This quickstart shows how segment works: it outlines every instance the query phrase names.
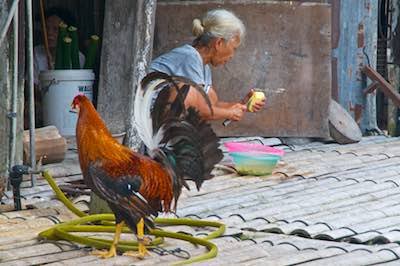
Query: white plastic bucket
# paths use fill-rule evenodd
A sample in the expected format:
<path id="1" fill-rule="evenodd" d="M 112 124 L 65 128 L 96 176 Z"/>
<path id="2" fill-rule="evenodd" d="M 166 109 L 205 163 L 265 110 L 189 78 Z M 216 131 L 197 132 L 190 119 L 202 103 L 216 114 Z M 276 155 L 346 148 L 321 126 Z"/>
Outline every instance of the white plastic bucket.
<path id="1" fill-rule="evenodd" d="M 72 102 L 74 97 L 79 94 L 83 94 L 89 98 L 92 102 L 93 96 L 93 84 L 95 76 L 92 70 L 83 69 L 85 70 L 55 70 L 43 71 L 39 74 L 39 78 L 42 92 L 43 104 L 43 121 L 45 125 L 55 125 L 58 129 L 61 135 L 66 136 L 74 136 L 78 114 L 70 112 Z"/>

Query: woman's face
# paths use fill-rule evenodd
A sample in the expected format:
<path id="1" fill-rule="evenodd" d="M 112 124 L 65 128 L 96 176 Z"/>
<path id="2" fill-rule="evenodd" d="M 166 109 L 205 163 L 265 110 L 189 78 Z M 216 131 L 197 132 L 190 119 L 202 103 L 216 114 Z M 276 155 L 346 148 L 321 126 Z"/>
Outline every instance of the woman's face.
<path id="1" fill-rule="evenodd" d="M 234 55 L 237 48 L 239 47 L 240 43 L 240 38 L 239 36 L 235 36 L 235 37 L 227 41 L 221 38 L 217 38 L 213 44 L 214 48 L 214 52 L 210 59 L 210 64 L 215 67 L 216 66 L 223 65 L 233 58 Z"/>
<path id="2" fill-rule="evenodd" d="M 62 22 L 62 20 L 57 16 L 53 15 L 53 16 L 48 17 L 46 21 L 47 35 L 49 48 L 55 48 L 57 44 L 58 30 L 60 22 Z"/>

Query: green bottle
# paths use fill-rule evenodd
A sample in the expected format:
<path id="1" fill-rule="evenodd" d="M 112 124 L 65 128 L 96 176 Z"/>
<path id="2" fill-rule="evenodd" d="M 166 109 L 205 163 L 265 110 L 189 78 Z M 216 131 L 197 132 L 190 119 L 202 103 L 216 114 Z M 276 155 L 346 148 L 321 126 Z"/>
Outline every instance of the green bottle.
<path id="1" fill-rule="evenodd" d="M 72 39 L 71 48 L 71 59 L 72 69 L 80 69 L 79 51 L 79 47 L 78 38 L 77 28 L 73 26 L 69 26 L 68 28 L 68 32 L 71 39 Z"/>
<path id="2" fill-rule="evenodd" d="M 87 69 L 93 69 L 96 58 L 97 51 L 98 49 L 99 37 L 96 35 L 92 35 L 90 39 L 90 41 L 86 57 L 84 67 L 82 68 Z"/>
<path id="3" fill-rule="evenodd" d="M 71 63 L 71 46 L 72 40 L 70 37 L 66 37 L 64 38 L 63 59 L 63 69 L 71 69 L 72 64 Z"/>
<path id="4" fill-rule="evenodd" d="M 55 64 L 54 69 L 63 69 L 63 58 L 64 38 L 68 35 L 67 30 L 67 24 L 66 24 L 63 22 L 62 21 L 59 25 L 58 35 L 57 40 L 56 51 Z"/>

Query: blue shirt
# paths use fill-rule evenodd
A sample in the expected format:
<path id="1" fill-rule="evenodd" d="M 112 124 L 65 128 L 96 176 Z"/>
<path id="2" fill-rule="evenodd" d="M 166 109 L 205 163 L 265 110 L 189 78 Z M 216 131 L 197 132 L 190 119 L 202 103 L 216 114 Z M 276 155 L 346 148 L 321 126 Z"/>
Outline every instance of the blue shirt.
<path id="1" fill-rule="evenodd" d="M 184 45 L 176 48 L 154 59 L 151 63 L 149 68 L 149 72 L 156 72 L 154 71 L 162 72 L 169 75 L 178 76 L 184 77 L 189 79 L 193 82 L 200 85 L 204 85 L 204 90 L 207 94 L 212 84 L 212 77 L 211 70 L 209 65 L 204 65 L 202 58 L 197 50 L 192 46 L 188 44 Z"/>

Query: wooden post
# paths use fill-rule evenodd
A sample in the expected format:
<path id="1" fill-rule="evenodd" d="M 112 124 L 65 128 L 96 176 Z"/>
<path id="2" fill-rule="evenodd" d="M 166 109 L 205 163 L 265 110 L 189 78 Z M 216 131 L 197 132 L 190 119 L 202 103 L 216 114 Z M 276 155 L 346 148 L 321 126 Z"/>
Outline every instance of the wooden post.
<path id="1" fill-rule="evenodd" d="M 387 130 L 389 135 L 394 136 L 398 136 L 399 132 L 399 130 L 398 132 L 399 126 L 398 115 L 399 109 L 392 101 L 388 101 L 388 105 Z M 397 92 L 398 90 L 399 92 L 400 83 L 399 85 L 400 79 L 399 81 L 400 73 L 400 68 L 395 64 L 391 65 L 388 65 L 388 78 L 390 82 Z"/>
<path id="2" fill-rule="evenodd" d="M 153 36 L 156 4 L 157 0 L 138 0 L 134 1 L 114 0 L 105 0 L 105 11 L 99 83 L 97 108 L 100 114 L 113 134 L 127 132 L 127 136 L 125 142 L 129 147 L 137 149 L 141 143 L 134 126 L 133 115 L 133 105 L 135 93 L 137 85 L 144 75 L 152 55 Z M 99 198 L 93 196 L 90 208 L 91 213 L 100 213 L 108 209 L 107 204 Z"/>
<path id="3" fill-rule="evenodd" d="M 8 38 L 4 39 L 3 43 L 0 43 L 0 58 L 3 58 L 4 64 L 0 64 L 0 144 L 2 148 L 0 150 L 0 200 L 1 198 L 1 189 L 6 182 L 6 178 L 8 175 L 8 168 L 10 157 L 10 149 L 11 145 L 10 140 L 11 126 L 10 115 L 15 115 L 17 125 L 16 130 L 15 155 L 13 159 L 15 164 L 20 164 L 22 161 L 22 143 L 23 121 L 24 89 L 23 89 L 25 74 L 25 38 L 24 5 L 24 1 L 20 1 L 19 3 L 18 40 L 18 73 L 17 102 L 16 114 L 10 114 L 11 110 L 12 90 L 11 91 L 12 74 L 10 69 L 12 57 Z M 7 18 L 10 1 L 0 1 L 0 25 L 4 25 Z"/>
<path id="4" fill-rule="evenodd" d="M 0 146 L 2 147 L 0 150 L 0 200 L 2 196 L 1 192 L 4 187 L 5 178 L 4 178 L 7 174 L 10 152 L 9 147 L 9 143 L 10 121 L 8 118 L 8 114 L 10 110 L 11 91 L 10 84 L 10 80 L 8 74 L 9 59 L 8 38 L 4 38 L 4 42 L 0 44 L 0 86 L 1 90 L 0 105 L 3 108 L 0 108 Z M 8 1 L 0 1 L 0 25 L 4 25 L 8 15 Z"/>
<path id="5" fill-rule="evenodd" d="M 133 118 L 133 105 L 136 87 L 139 82 L 145 74 L 148 65 L 152 55 L 153 36 L 156 4 L 156 0 L 139 0 L 135 1 L 111 0 L 105 0 L 105 11 L 103 37 L 99 83 L 98 103 L 97 107 L 104 120 L 113 133 L 118 133 L 127 132 L 126 144 L 133 148 L 138 148 L 140 144 L 140 140 L 136 134 Z"/>
<path id="6" fill-rule="evenodd" d="M 0 87 L 2 88 L 0 94 L 0 121 L 0 144 L 2 148 L 0 151 L 0 200 L 1 198 L 1 190 L 6 181 L 6 176 L 8 176 L 8 168 L 10 153 L 10 121 L 9 117 L 11 109 L 11 101 L 12 93 L 10 85 L 12 81 L 12 74 L 9 68 L 11 64 L 12 56 L 9 49 L 9 41 L 6 37 L 0 45 Z M 18 75 L 17 102 L 16 121 L 17 125 L 16 132 L 15 155 L 13 159 L 15 164 L 22 164 L 22 138 L 23 130 L 24 108 L 24 93 L 25 63 L 25 23 L 24 19 L 25 15 L 24 1 L 19 1 L 18 39 Z M 8 15 L 8 1 L 0 1 L 0 25 L 4 25 Z"/>

